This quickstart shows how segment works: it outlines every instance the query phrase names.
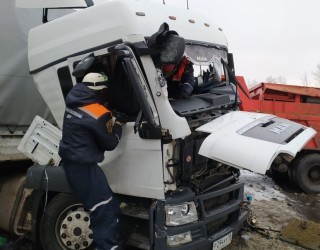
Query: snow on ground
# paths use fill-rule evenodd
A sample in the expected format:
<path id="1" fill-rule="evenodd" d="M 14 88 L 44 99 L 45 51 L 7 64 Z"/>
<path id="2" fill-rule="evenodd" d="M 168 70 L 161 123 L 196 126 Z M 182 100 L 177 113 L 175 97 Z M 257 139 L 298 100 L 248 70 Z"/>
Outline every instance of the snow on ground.
<path id="1" fill-rule="evenodd" d="M 269 177 L 265 175 L 260 174 L 245 170 L 241 170 L 240 180 L 244 181 L 245 183 L 245 189 L 244 191 L 245 195 L 252 195 L 252 199 L 260 201 L 265 200 L 265 201 L 269 201 L 276 198 L 276 199 L 284 201 L 290 200 L 290 198 L 284 194 L 280 192 L 280 187 L 274 183 L 274 181 Z"/>

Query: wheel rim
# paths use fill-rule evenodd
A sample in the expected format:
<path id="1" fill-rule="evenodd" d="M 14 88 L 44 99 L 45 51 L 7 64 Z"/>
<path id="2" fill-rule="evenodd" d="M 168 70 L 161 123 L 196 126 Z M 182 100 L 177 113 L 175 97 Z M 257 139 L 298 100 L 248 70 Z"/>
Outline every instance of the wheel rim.
<path id="1" fill-rule="evenodd" d="M 91 229 L 89 228 L 90 224 L 90 220 L 89 213 L 85 210 L 81 204 L 75 204 L 68 207 L 62 212 L 58 218 L 55 229 L 56 237 L 63 250 L 64 249 L 86 249 L 92 245 L 93 241 L 93 234 Z"/>
<path id="2" fill-rule="evenodd" d="M 320 165 L 317 165 L 313 166 L 309 169 L 308 174 L 308 178 L 311 183 L 315 185 L 319 185 L 320 183 Z"/>

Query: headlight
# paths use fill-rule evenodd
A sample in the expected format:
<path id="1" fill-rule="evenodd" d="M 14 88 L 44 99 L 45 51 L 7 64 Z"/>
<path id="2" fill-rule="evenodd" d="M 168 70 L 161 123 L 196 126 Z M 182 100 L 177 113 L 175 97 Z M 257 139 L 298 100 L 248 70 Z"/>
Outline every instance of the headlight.
<path id="1" fill-rule="evenodd" d="M 185 203 L 178 205 L 167 205 L 165 206 L 166 218 L 166 225 L 169 226 L 174 226 L 183 225 L 188 223 L 193 222 L 198 220 L 198 217 L 196 209 L 195 204 L 194 202 L 187 202 L 189 203 Z"/>
<path id="2" fill-rule="evenodd" d="M 183 233 L 171 236 L 167 236 L 167 245 L 171 247 L 175 247 L 192 241 L 191 232 L 192 231 L 188 231 L 188 232 Z"/>

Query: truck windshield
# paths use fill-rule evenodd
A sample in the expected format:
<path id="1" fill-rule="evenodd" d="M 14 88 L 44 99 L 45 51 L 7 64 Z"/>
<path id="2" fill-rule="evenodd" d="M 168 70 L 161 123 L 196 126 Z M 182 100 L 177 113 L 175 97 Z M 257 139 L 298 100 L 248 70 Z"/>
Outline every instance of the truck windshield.
<path id="1" fill-rule="evenodd" d="M 184 56 L 189 62 L 186 63 L 180 82 L 176 82 L 167 77 L 169 100 L 174 111 L 180 116 L 186 117 L 189 123 L 198 123 L 202 120 L 206 120 L 208 115 L 210 119 L 217 114 L 221 114 L 227 112 L 236 108 L 237 93 L 236 86 L 233 82 L 229 82 L 229 72 L 227 69 L 227 63 L 228 55 L 227 50 L 214 46 L 192 43 L 186 43 L 186 46 Z M 188 84 L 194 86 L 192 91 L 187 97 L 183 96 L 184 92 L 183 87 Z M 175 97 L 175 91 L 179 91 L 177 97 Z M 183 93 L 179 95 L 180 91 Z"/>
<path id="2" fill-rule="evenodd" d="M 227 51 L 221 48 L 216 47 L 207 45 L 205 43 L 204 45 L 200 44 L 194 44 L 187 42 L 186 41 L 185 48 L 185 54 L 192 63 L 196 65 L 207 66 L 214 62 L 220 62 L 221 58 L 225 61 L 227 62 Z"/>
<path id="3" fill-rule="evenodd" d="M 186 43 L 185 51 L 185 55 L 188 60 L 193 64 L 193 73 L 196 83 L 196 85 L 201 94 L 201 92 L 205 91 L 201 89 L 208 87 L 208 85 L 216 85 L 224 81 L 228 78 L 226 77 L 227 73 L 225 72 L 224 67 L 221 61 L 222 58 L 227 64 L 227 51 L 223 49 L 217 47 L 206 45 Z"/>

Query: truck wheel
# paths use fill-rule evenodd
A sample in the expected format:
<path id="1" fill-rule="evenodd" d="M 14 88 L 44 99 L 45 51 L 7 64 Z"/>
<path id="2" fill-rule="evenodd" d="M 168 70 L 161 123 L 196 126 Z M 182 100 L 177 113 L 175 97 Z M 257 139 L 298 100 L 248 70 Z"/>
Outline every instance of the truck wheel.
<path id="1" fill-rule="evenodd" d="M 40 238 L 42 246 L 46 250 L 59 250 L 82 249 L 90 250 L 95 248 L 93 246 L 92 232 L 90 228 L 90 220 L 89 213 L 84 209 L 82 204 L 78 203 L 74 196 L 69 194 L 60 193 L 51 200 L 42 216 L 40 223 Z"/>
<path id="2" fill-rule="evenodd" d="M 298 188 L 299 188 L 298 182 L 297 179 L 297 167 L 294 163 L 292 166 L 289 166 L 288 171 L 288 175 L 290 182 L 291 183 L 293 187 Z"/>
<path id="3" fill-rule="evenodd" d="M 298 161 L 297 170 L 297 180 L 300 187 L 304 192 L 309 193 L 320 193 L 320 154 L 311 154 L 305 156 Z"/>

